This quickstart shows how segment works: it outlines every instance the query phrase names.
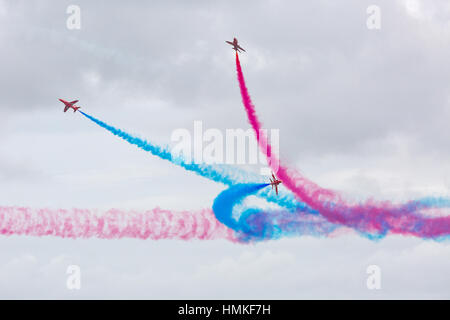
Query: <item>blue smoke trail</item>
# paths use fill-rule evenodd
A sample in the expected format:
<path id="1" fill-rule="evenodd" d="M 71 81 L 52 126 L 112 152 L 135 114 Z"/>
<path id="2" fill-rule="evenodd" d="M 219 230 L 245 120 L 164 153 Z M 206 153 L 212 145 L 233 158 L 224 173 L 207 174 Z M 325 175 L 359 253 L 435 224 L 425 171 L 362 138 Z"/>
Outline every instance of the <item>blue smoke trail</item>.
<path id="1" fill-rule="evenodd" d="M 228 227 L 236 231 L 237 238 L 243 242 L 276 239 L 286 236 L 303 235 L 313 235 L 320 236 L 329 234 L 339 227 L 319 217 L 301 212 L 294 213 L 290 211 L 282 210 L 263 210 L 255 208 L 248 208 L 241 212 L 239 217 L 235 217 L 234 209 L 247 197 L 256 193 L 270 184 L 236 184 L 221 192 L 215 199 L 212 207 L 217 219 Z"/>
<path id="2" fill-rule="evenodd" d="M 262 177 L 258 175 L 249 173 L 240 169 L 225 165 L 218 165 L 199 164 L 192 162 L 187 162 L 182 156 L 172 154 L 168 148 L 159 146 L 130 134 L 120 129 L 114 127 L 86 113 L 79 111 L 84 116 L 106 130 L 128 142 L 160 158 L 171 162 L 208 179 L 230 186 L 240 183 L 244 183 L 250 181 L 261 182 Z M 270 202 L 275 203 L 292 211 L 303 211 L 316 214 L 318 212 L 311 209 L 303 203 L 297 201 L 294 196 L 290 193 L 280 191 L 280 196 L 275 196 L 273 192 L 269 192 L 270 190 L 261 191 L 256 194 Z"/>
<path id="3" fill-rule="evenodd" d="M 220 193 L 216 198 L 213 205 L 213 210 L 218 220 L 230 228 L 236 231 L 240 231 L 240 227 L 238 222 L 232 216 L 232 211 L 234 206 L 241 203 L 244 198 L 250 195 L 254 194 L 259 190 L 269 185 L 270 184 L 237 184 L 233 186 Z"/>
<path id="4" fill-rule="evenodd" d="M 241 234 L 243 240 L 248 239 L 274 239 L 283 236 L 308 234 L 317 236 L 328 234 L 337 228 L 337 225 L 327 222 L 317 212 L 295 198 L 291 193 L 280 191 L 280 195 L 276 196 L 270 189 L 263 189 L 267 184 L 260 183 L 262 187 L 251 190 L 250 194 L 254 194 L 287 209 L 287 211 L 264 211 L 253 208 L 248 209 L 242 212 L 237 222 L 230 218 L 233 207 L 238 203 L 234 201 L 230 202 L 231 207 L 216 206 L 218 217 L 222 217 L 224 223 Z M 211 165 L 186 162 L 181 156 L 172 154 L 168 148 L 155 145 L 147 141 L 131 135 L 124 131 L 109 125 L 83 112 L 78 111 L 90 120 L 126 141 L 154 155 L 171 162 L 208 179 L 236 188 L 249 181 L 261 182 L 262 177 L 239 169 L 224 165 Z M 411 206 L 422 209 L 450 207 L 450 201 L 445 198 L 434 198 L 430 197 L 409 202 L 406 206 Z M 376 235 L 362 234 L 375 240 L 384 237 L 386 233 Z M 245 189 L 237 193 L 242 201 L 249 190 Z M 220 199 L 221 193 L 216 200 Z"/>

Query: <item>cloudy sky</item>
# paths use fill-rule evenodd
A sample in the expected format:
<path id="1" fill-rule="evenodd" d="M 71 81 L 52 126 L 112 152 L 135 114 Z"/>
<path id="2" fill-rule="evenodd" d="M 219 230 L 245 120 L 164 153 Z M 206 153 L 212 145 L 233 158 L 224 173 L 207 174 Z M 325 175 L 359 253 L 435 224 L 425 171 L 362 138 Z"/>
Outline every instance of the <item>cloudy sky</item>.
<path id="1" fill-rule="evenodd" d="M 0 206 L 150 209 L 155 207 L 196 210 L 209 207 L 223 187 L 165 162 L 119 140 L 77 114 L 63 112 L 58 98 L 79 99 L 82 109 L 103 120 L 161 144 L 169 144 L 172 132 L 182 127 L 192 131 L 195 120 L 202 120 L 204 128 L 248 128 L 236 81 L 233 51 L 223 42 L 236 36 L 247 52 L 240 57 L 251 95 L 267 128 L 279 128 L 281 158 L 319 184 L 340 191 L 352 199 L 376 198 L 397 201 L 425 196 L 449 196 L 450 181 L 450 128 L 447 123 L 450 116 L 450 4 L 445 0 L 428 1 L 422 0 L 385 1 L 347 0 L 283 1 L 279 0 L 237 1 L 95 1 L 0 1 Z M 334 238 L 299 237 L 248 245 L 233 244 L 223 241 L 163 241 L 38 238 L 18 236 L 0 237 L 0 298 L 150 298 L 154 299 L 249 298 L 285 299 L 308 298 L 450 298 L 450 244 L 391 235 L 378 243 L 350 234 Z M 81 268 L 81 290 L 68 290 L 66 268 L 73 263 Z M 66 25 L 68 5 L 78 5 L 81 10 L 81 30 L 69 30 Z M 378 265 L 381 270 L 381 290 L 369 290 L 366 285 L 368 265 Z M 368 30 L 366 9 L 377 4 L 381 13 L 380 30 Z"/>

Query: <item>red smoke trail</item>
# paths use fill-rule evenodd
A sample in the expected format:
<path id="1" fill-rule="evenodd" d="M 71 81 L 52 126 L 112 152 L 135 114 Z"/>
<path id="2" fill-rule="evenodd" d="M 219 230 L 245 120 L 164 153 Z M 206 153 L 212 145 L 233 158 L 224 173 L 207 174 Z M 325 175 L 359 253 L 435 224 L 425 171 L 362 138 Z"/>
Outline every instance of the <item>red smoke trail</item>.
<path id="1" fill-rule="evenodd" d="M 361 204 L 350 205 L 343 201 L 340 195 L 331 190 L 322 188 L 299 173 L 282 165 L 276 155 L 272 153 L 271 146 L 268 142 L 256 113 L 255 107 L 252 102 L 246 86 L 237 51 L 236 53 L 236 61 L 237 75 L 243 102 L 249 122 L 254 130 L 261 150 L 266 156 L 270 166 L 276 172 L 286 187 L 296 195 L 300 201 L 303 201 L 312 208 L 318 211 L 331 222 L 351 227 L 359 231 L 364 232 L 383 234 L 388 232 L 413 235 L 428 238 L 446 236 L 450 234 L 450 217 L 429 218 L 419 215 L 415 206 L 408 205 L 396 206 L 389 202 L 376 202 L 370 199 Z"/>
<path id="2" fill-rule="evenodd" d="M 20 207 L 0 207 L 0 234 L 4 235 L 53 236 L 64 238 L 97 238 L 108 239 L 131 238 L 159 240 L 161 239 L 198 240 L 225 239 L 232 241 L 236 241 L 233 230 L 229 229 L 218 221 L 211 210 L 203 210 L 195 213 L 187 212 L 174 212 L 157 208 L 141 212 L 135 211 L 124 211 L 116 209 L 105 211 L 82 209 L 35 209 Z"/>

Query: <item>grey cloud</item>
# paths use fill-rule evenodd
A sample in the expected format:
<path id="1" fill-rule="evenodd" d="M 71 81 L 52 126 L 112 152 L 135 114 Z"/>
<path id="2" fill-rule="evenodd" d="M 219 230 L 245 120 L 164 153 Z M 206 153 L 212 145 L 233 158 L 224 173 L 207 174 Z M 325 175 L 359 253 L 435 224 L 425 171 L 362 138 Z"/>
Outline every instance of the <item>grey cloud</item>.
<path id="1" fill-rule="evenodd" d="M 448 195 L 449 159 L 449 56 L 448 1 L 419 2 L 423 9 L 417 17 L 408 12 L 403 1 L 377 1 L 382 11 L 382 30 L 370 32 L 366 27 L 366 9 L 373 1 L 348 0 L 344 2 L 328 1 L 151 1 L 76 1 L 82 11 L 82 30 L 66 30 L 66 8 L 73 1 L 0 1 L 0 204 L 45 207 L 114 207 L 186 209 L 208 208 L 224 186 L 216 185 L 130 146 L 75 114 L 64 114 L 57 98 L 80 99 L 81 108 L 117 126 L 161 144 L 170 142 L 171 131 L 180 127 L 192 130 L 193 120 L 203 120 L 204 128 L 248 128 L 236 80 L 233 52 L 223 41 L 236 36 L 248 52 L 240 56 L 251 95 L 266 128 L 280 128 L 282 158 L 325 186 L 334 187 L 356 197 L 408 198 L 434 194 L 437 190 Z M 243 247 L 221 242 L 195 243 L 165 242 L 40 239 L 19 237 L 1 238 L 0 291 L 1 297 L 127 298 L 205 298 L 207 293 L 214 298 L 448 298 L 448 244 L 395 237 L 376 243 L 352 236 L 329 239 L 300 238 Z M 80 263 L 86 272 L 86 288 L 77 294 L 62 288 L 67 263 Z M 379 262 L 388 279 L 379 295 L 364 289 L 366 264 Z M 251 273 L 256 261 L 262 263 L 267 274 Z M 42 286 L 51 288 L 42 296 Z"/>

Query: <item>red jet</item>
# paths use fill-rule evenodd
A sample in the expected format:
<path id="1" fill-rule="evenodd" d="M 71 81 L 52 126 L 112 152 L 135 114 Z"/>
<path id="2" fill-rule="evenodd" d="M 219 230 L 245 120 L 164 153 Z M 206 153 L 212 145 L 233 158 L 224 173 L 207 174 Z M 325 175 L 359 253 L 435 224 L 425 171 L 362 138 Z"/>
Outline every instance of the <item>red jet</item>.
<path id="1" fill-rule="evenodd" d="M 75 105 L 79 100 L 75 100 L 70 102 L 68 102 L 62 99 L 58 99 L 65 104 L 64 112 L 65 112 L 71 108 L 76 112 L 80 107 Z"/>
<path id="2" fill-rule="evenodd" d="M 275 188 L 276 193 L 278 196 L 278 185 L 282 183 L 282 181 L 277 179 L 273 173 L 272 174 L 272 178 L 268 178 L 270 179 L 270 184 L 272 187 L 272 191 L 273 189 L 274 186 Z"/>
<path id="3" fill-rule="evenodd" d="M 233 40 L 233 42 L 228 41 L 224 41 L 227 43 L 233 46 L 233 50 L 235 50 L 237 52 L 241 52 L 240 50 L 244 51 L 245 53 L 245 50 L 241 47 L 238 45 L 238 41 L 235 37 Z"/>

